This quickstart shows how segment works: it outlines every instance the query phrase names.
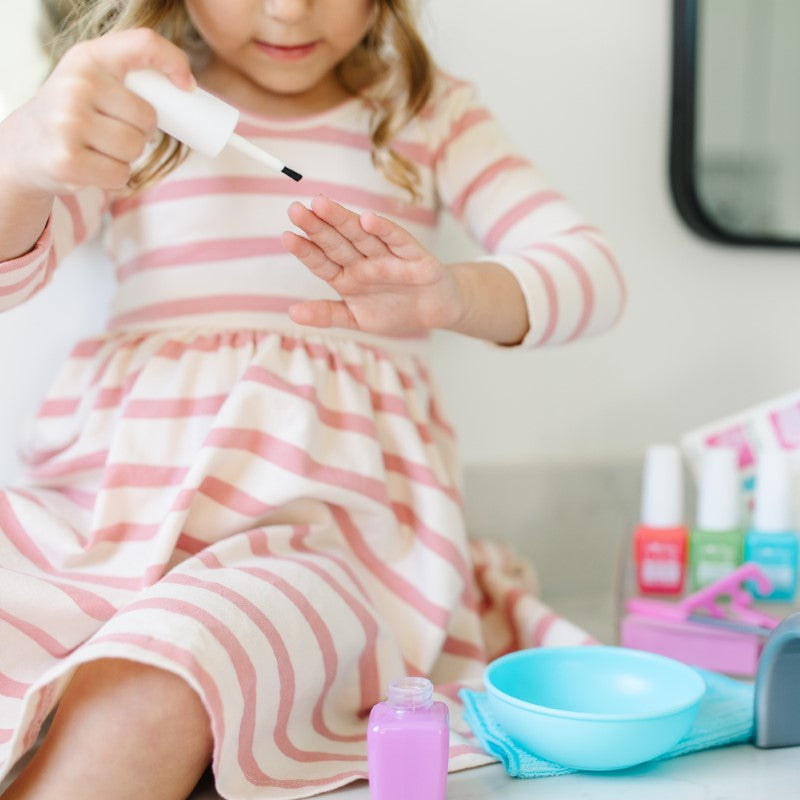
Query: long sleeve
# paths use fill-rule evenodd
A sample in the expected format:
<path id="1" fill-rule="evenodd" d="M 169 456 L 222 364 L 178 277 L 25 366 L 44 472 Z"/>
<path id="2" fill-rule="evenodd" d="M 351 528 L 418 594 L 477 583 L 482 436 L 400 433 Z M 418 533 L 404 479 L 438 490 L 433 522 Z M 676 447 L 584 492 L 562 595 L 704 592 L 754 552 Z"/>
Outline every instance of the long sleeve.
<path id="1" fill-rule="evenodd" d="M 614 256 L 599 230 L 585 222 L 558 193 L 548 186 L 535 167 L 512 146 L 491 113 L 477 101 L 471 85 L 452 82 L 435 116 L 439 126 L 434 161 L 435 180 L 443 203 L 490 255 L 480 259 L 500 263 L 512 272 L 519 282 L 528 308 L 530 328 L 521 346 L 534 347 L 564 343 L 608 329 L 619 317 L 625 302 L 625 285 Z"/>
<path id="2" fill-rule="evenodd" d="M 39 291 L 47 284 L 59 262 L 78 245 L 94 236 L 100 228 L 103 216 L 108 204 L 107 194 L 99 189 L 89 188 L 72 195 L 56 196 L 51 214 L 41 235 L 31 251 L 14 259 L 0 262 L 0 312 L 23 303 Z"/>

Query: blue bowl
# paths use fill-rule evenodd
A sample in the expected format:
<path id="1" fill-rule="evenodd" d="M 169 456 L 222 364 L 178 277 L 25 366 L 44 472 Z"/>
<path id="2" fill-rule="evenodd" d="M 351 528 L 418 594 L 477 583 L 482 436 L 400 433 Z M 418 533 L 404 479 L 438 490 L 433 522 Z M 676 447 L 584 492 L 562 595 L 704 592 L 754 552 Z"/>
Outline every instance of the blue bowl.
<path id="1" fill-rule="evenodd" d="M 620 647 L 580 646 L 523 650 L 498 658 L 485 668 L 484 677 L 489 707 L 495 719 L 510 738 L 530 753 L 558 764 L 580 770 L 614 770 L 626 768 L 655 758 L 671 749 L 690 729 L 696 717 L 705 689 L 703 678 L 693 669 L 668 657 Z"/>

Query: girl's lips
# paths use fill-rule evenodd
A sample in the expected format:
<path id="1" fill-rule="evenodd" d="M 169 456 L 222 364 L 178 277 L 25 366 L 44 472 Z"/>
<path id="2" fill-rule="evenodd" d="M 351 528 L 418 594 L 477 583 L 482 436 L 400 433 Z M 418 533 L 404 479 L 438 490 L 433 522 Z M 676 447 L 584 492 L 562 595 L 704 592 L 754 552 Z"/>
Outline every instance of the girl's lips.
<path id="1" fill-rule="evenodd" d="M 319 40 L 299 45 L 286 46 L 282 45 L 277 45 L 257 40 L 256 45 L 261 51 L 276 60 L 291 61 L 301 60 L 311 54 L 319 46 Z"/>

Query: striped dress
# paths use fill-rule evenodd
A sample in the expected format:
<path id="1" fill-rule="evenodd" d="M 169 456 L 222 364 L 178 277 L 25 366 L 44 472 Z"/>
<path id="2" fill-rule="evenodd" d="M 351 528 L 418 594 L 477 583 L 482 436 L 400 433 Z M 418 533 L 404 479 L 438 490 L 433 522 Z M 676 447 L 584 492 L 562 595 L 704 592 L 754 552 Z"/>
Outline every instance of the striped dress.
<path id="1" fill-rule="evenodd" d="M 197 691 L 210 716 L 214 738 L 213 765 L 218 791 L 225 798 L 301 798 L 365 777 L 365 718 L 392 678 L 406 674 L 429 675 L 452 712 L 451 770 L 488 762 L 461 719 L 457 695 L 460 686 L 478 687 L 485 661 L 515 647 L 581 642 L 584 634 L 538 601 L 528 567 L 498 543 L 470 541 L 465 533 L 455 439 L 425 366 L 426 337 L 399 339 L 299 328 L 285 314 L 296 299 L 330 297 L 333 292 L 280 247 L 288 203 L 324 193 L 358 212 L 370 209 L 391 217 L 432 248 L 439 214 L 448 209 L 519 280 L 531 317 L 523 348 L 562 343 L 609 328 L 621 311 L 625 289 L 606 244 L 508 143 L 469 85 L 439 74 L 432 102 L 400 135 L 396 148 L 420 168 L 422 199 L 415 204 L 373 169 L 370 157 L 367 107 L 356 97 L 319 115 L 286 120 L 243 112 L 238 131 L 306 175 L 299 185 L 230 150 L 213 161 L 195 153 L 156 186 L 134 197 L 110 197 L 95 189 L 57 198 L 48 225 L 32 252 L 0 265 L 0 307 L 13 307 L 44 287 L 60 259 L 101 229 L 118 286 L 104 333 L 77 344 L 41 405 L 25 445 L 26 467 L 18 483 L 0 492 L 0 781 L 32 744 L 78 664 L 102 657 L 126 658 L 178 673 Z"/>

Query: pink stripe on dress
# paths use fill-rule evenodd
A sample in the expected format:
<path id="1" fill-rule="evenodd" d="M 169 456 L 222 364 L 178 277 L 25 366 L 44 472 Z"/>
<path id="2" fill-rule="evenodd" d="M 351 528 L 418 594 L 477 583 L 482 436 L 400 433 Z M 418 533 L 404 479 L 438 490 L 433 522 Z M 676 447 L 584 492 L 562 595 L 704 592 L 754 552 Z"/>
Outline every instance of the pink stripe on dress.
<path id="1" fill-rule="evenodd" d="M 338 655 L 333 633 L 326 624 L 325 619 L 311 604 L 305 596 L 277 573 L 255 567 L 237 567 L 239 571 L 264 581 L 285 596 L 297 609 L 316 638 L 323 665 L 324 680 L 312 713 L 312 727 L 323 737 L 336 742 L 363 742 L 363 735 L 359 733 L 347 735 L 331 730 L 324 718 L 324 710 L 337 674 L 340 668 Z"/>
<path id="2" fill-rule="evenodd" d="M 516 204 L 502 215 L 492 226 L 483 238 L 484 247 L 490 252 L 496 252 L 498 245 L 503 238 L 517 223 L 536 211 L 550 204 L 563 201 L 561 195 L 552 190 L 545 190 L 529 196 Z"/>
<path id="3" fill-rule="evenodd" d="M 76 397 L 74 398 L 52 398 L 43 402 L 38 411 L 37 417 L 41 418 L 46 418 L 70 416 L 76 412 L 80 405 L 82 398 Z"/>
<path id="4" fill-rule="evenodd" d="M 506 156 L 501 158 L 484 168 L 457 196 L 451 205 L 451 211 L 456 218 L 460 219 L 468 202 L 475 193 L 485 186 L 489 184 L 499 175 L 524 168 L 529 168 L 530 164 L 527 159 L 516 156 Z"/>
<path id="5" fill-rule="evenodd" d="M 289 560 L 302 566 L 315 574 L 339 596 L 358 620 L 364 632 L 365 642 L 358 659 L 359 681 L 361 700 L 359 705 L 362 712 L 367 712 L 381 695 L 383 688 L 380 683 L 380 672 L 377 661 L 377 641 L 379 630 L 376 621 L 366 606 L 316 562 L 323 559 L 328 560 L 342 568 L 342 560 L 324 553 L 317 553 L 302 542 L 307 535 L 306 531 L 292 537 L 292 544 L 299 552 L 311 555 L 313 558 L 291 557 L 281 553 L 280 558 Z M 267 534 L 262 530 L 250 535 L 251 546 L 254 556 L 264 556 L 268 554 L 267 543 Z"/>
<path id="6" fill-rule="evenodd" d="M 189 468 L 180 466 L 160 466 L 151 464 L 131 463 L 108 464 L 105 472 L 102 487 L 104 489 L 129 488 L 140 488 L 145 487 L 160 488 L 168 486 L 177 486 L 183 483 Z"/>
<path id="7" fill-rule="evenodd" d="M 404 202 L 393 196 L 367 191 L 356 186 L 313 180 L 306 178 L 299 184 L 280 178 L 268 178 L 230 175 L 226 176 L 177 180 L 159 185 L 147 192 L 117 201 L 112 208 L 113 215 L 117 217 L 146 205 L 192 198 L 230 194 L 262 194 L 266 196 L 281 196 L 291 199 L 312 198 L 319 194 L 327 195 L 342 203 L 389 214 L 404 220 L 432 227 L 437 223 L 438 213 L 434 210 Z"/>
<path id="8" fill-rule="evenodd" d="M 371 551 L 367 544 L 363 534 L 345 509 L 339 506 L 331 507 L 331 511 L 336 522 L 352 549 L 368 570 L 378 577 L 387 588 L 414 610 L 430 622 L 444 630 L 449 620 L 448 610 L 426 598 L 417 586 L 394 571 Z"/>
<path id="9" fill-rule="evenodd" d="M 247 617 L 263 636 L 272 651 L 278 675 L 278 685 L 269 689 L 275 691 L 279 699 L 273 735 L 277 747 L 285 756 L 301 763 L 310 763 L 322 761 L 363 761 L 363 755 L 305 750 L 294 745 L 289 736 L 288 729 L 296 689 L 295 668 L 288 647 L 280 630 L 261 609 L 240 593 L 223 584 L 178 573 L 169 573 L 161 583 L 186 586 L 212 593 L 225 600 Z M 196 604 L 170 598 L 137 601 L 126 607 L 125 611 L 147 608 L 162 609 L 186 616 L 196 623 L 201 625 L 217 640 L 227 653 L 236 674 L 243 702 L 243 712 L 239 730 L 240 749 L 252 754 L 255 737 L 255 710 L 259 704 L 257 697 L 258 673 L 248 651 L 229 627 L 216 617 Z"/>
<path id="10" fill-rule="evenodd" d="M 125 522 L 121 522 L 92 530 L 88 544 L 91 546 L 103 542 L 149 541 L 155 537 L 161 527 L 156 524 L 148 524 Z"/>
<path id="11" fill-rule="evenodd" d="M 37 576 L 39 580 L 49 584 L 63 593 L 87 616 L 100 622 L 105 622 L 113 616 L 117 610 L 114 605 L 99 595 L 73 584 Z M 66 579 L 86 580 L 86 576 L 70 573 L 61 575 Z M 99 585 L 116 585 L 117 582 L 95 581 Z"/>
<path id="12" fill-rule="evenodd" d="M 362 132 L 328 126 L 322 126 L 299 130 L 286 130 L 248 121 L 240 121 L 235 131 L 246 138 L 284 139 L 294 141 L 304 141 L 319 144 L 330 144 L 368 152 L 372 150 L 371 136 Z M 433 155 L 428 147 L 422 142 L 399 139 L 392 142 L 392 150 L 420 165 L 431 166 L 433 159 Z"/>
<path id="13" fill-rule="evenodd" d="M 207 446 L 242 450 L 258 456 L 267 462 L 309 480 L 367 497 L 384 506 L 389 507 L 387 488 L 382 481 L 353 471 L 325 464 L 312 458 L 308 453 L 295 445 L 263 432 L 251 429 L 216 428 L 210 432 L 206 442 Z"/>
<path id="14" fill-rule="evenodd" d="M 305 400 L 314 406 L 317 417 L 326 425 L 335 429 L 360 433 L 372 439 L 377 440 L 377 433 L 373 421 L 364 415 L 350 413 L 333 410 L 322 404 L 313 385 L 294 385 L 261 367 L 251 366 L 245 373 L 242 380 L 254 382 L 280 391 Z"/>
<path id="15" fill-rule="evenodd" d="M 389 471 L 403 475 L 411 482 L 440 491 L 452 500 L 455 504 L 459 505 L 461 501 L 458 492 L 454 487 L 442 484 L 431 468 L 414 462 L 399 455 L 384 452 L 383 459 L 385 468 Z"/>
<path id="16" fill-rule="evenodd" d="M 294 141 L 302 141 L 323 144 L 332 144 L 358 150 L 367 151 L 371 150 L 371 138 L 367 133 L 324 125 L 296 130 L 288 130 L 272 127 L 267 124 L 248 121 L 243 119 L 236 125 L 236 131 L 239 135 L 252 139 L 264 138 L 271 139 L 284 139 Z"/>
<path id="17" fill-rule="evenodd" d="M 542 283 L 547 300 L 547 322 L 539 339 L 536 341 L 535 346 L 541 346 L 547 343 L 551 338 L 557 326 L 559 317 L 559 298 L 555 283 L 549 271 L 543 266 L 528 256 L 522 256 L 537 273 Z M 536 319 L 536 325 L 541 324 Z"/>
<path id="18" fill-rule="evenodd" d="M 290 306 L 297 302 L 299 298 L 264 295 L 245 294 L 247 295 L 214 295 L 149 304 L 117 315 L 109 321 L 109 329 L 121 329 L 125 326 L 189 316 L 221 313 L 252 312 L 287 314 Z"/>
<path id="19" fill-rule="evenodd" d="M 12 273 L 23 269 L 43 257 L 52 247 L 53 239 L 52 235 L 53 231 L 52 218 L 52 214 L 46 224 L 42 233 L 32 249 L 26 253 L 20 255 L 7 261 L 0 263 L 0 275 Z M 39 265 L 36 271 L 41 271 L 43 265 Z"/>
<path id="20" fill-rule="evenodd" d="M 446 155 L 451 145 L 466 132 L 478 125 L 484 122 L 490 121 L 492 117 L 486 108 L 474 108 L 468 110 L 452 125 L 449 135 L 439 146 L 435 152 L 433 157 L 434 165 L 438 165 Z"/>
<path id="21" fill-rule="evenodd" d="M 102 468 L 105 464 L 108 454 L 107 450 L 103 450 L 60 461 L 39 463 L 31 472 L 36 478 L 63 478 L 79 472 Z"/>
<path id="22" fill-rule="evenodd" d="M 32 686 L 30 684 L 19 682 L 0 672 L 0 696 L 12 698 L 21 699 L 25 696 L 26 691 Z"/>
<path id="23" fill-rule="evenodd" d="M 42 273 L 41 269 L 35 269 L 26 276 L 15 283 L 0 286 L 0 297 L 6 297 L 21 293 L 33 283 L 42 277 Z M 45 270 L 45 279 L 47 276 L 47 270 Z M 39 286 L 44 285 L 42 281 Z"/>
<path id="24" fill-rule="evenodd" d="M 135 258 L 120 265 L 117 270 L 117 279 L 123 281 L 140 272 L 153 269 L 191 266 L 197 264 L 268 256 L 285 253 L 286 250 L 279 237 L 238 237 L 229 239 L 209 240 L 200 240 L 184 244 L 167 246 L 143 252 Z"/>
<path id="25" fill-rule="evenodd" d="M 198 416 L 216 416 L 227 399 L 227 395 L 213 395 L 202 397 L 186 398 L 142 399 L 129 400 L 124 406 L 124 418 L 151 419 L 180 419 Z"/>
<path id="26" fill-rule="evenodd" d="M 227 482 L 213 476 L 206 476 L 198 489 L 200 493 L 221 505 L 243 516 L 255 519 L 259 519 L 274 509 L 274 505 L 266 504 Z"/>
<path id="27" fill-rule="evenodd" d="M 575 340 L 583 334 L 591 318 L 594 307 L 594 289 L 590 278 L 585 267 L 574 255 L 564 248 L 551 243 L 543 242 L 536 245 L 536 249 L 543 250 L 557 256 L 567 263 L 574 273 L 580 286 L 583 298 L 582 311 L 575 329 L 571 335 L 566 339 L 567 342 Z"/>
<path id="28" fill-rule="evenodd" d="M 84 340 L 75 345 L 70 354 L 70 358 L 83 358 L 88 359 L 96 357 L 101 350 L 108 345 L 107 340 L 101 338 Z"/>
<path id="29" fill-rule="evenodd" d="M 445 641 L 442 647 L 442 652 L 454 656 L 482 663 L 486 662 L 486 654 L 484 648 L 472 642 L 461 640 L 448 636 Z"/>
<path id="30" fill-rule="evenodd" d="M 532 633 L 532 645 L 539 646 L 543 644 L 551 627 L 560 618 L 554 612 L 550 611 L 542 615 L 536 623 Z"/>
<path id="31" fill-rule="evenodd" d="M 63 204 L 70 216 L 73 228 L 73 240 L 77 243 L 83 242 L 87 236 L 87 232 L 83 217 L 83 213 L 79 203 L 75 195 L 66 194 L 64 195 L 58 195 L 57 200 Z"/>
<path id="32" fill-rule="evenodd" d="M 476 611 L 476 603 L 475 588 L 471 572 L 471 567 L 466 558 L 450 539 L 426 525 L 414 511 L 412 506 L 406 503 L 395 502 L 392 507 L 397 519 L 412 530 L 420 543 L 450 564 L 461 579 L 464 587 L 463 600 L 466 607 Z"/>
<path id="33" fill-rule="evenodd" d="M 63 658 L 73 650 L 65 646 L 44 630 L 28 621 L 19 618 L 0 608 L 0 619 L 17 630 L 40 647 L 50 655 L 56 658 Z"/>
<path id="34" fill-rule="evenodd" d="M 610 249 L 606 246 L 604 242 L 600 241 L 594 236 L 591 235 L 586 237 L 589 242 L 603 254 L 614 272 L 620 288 L 621 299 L 617 313 L 612 324 L 616 323 L 619 319 L 627 303 L 627 289 L 626 284 L 621 272 L 617 261 Z M 596 229 L 589 229 L 589 232 L 596 233 Z"/>

